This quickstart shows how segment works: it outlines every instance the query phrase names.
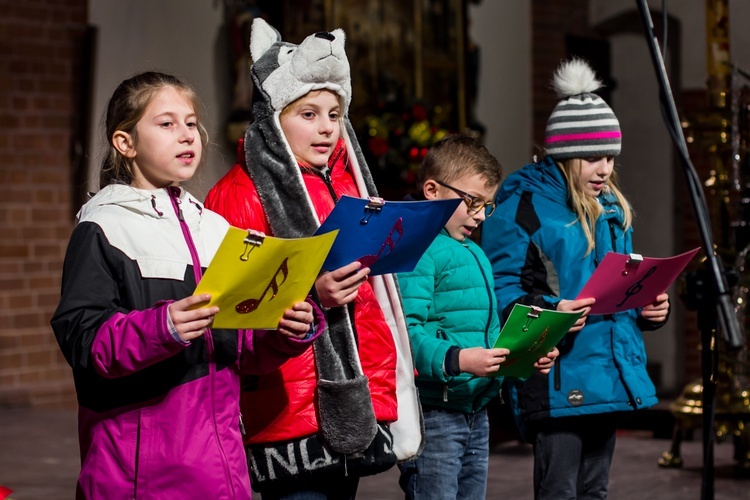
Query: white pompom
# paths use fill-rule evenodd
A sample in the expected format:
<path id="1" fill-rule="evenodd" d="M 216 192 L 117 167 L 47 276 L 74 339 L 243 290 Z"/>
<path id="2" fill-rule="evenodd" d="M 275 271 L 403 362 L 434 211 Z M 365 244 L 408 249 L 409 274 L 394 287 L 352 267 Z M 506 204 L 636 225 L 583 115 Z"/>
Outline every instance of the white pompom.
<path id="1" fill-rule="evenodd" d="M 574 58 L 562 63 L 555 72 L 553 82 L 553 87 L 559 97 L 564 98 L 584 93 L 591 93 L 604 86 L 596 77 L 595 73 L 585 60 Z"/>

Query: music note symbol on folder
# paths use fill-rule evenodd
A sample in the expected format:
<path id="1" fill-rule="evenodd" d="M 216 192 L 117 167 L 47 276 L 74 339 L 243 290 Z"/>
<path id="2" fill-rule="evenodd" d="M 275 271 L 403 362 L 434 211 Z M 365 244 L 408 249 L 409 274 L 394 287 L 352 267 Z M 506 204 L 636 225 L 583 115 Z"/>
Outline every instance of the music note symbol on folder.
<path id="1" fill-rule="evenodd" d="M 657 266 L 652 266 L 645 274 L 625 291 L 625 295 L 621 302 L 617 304 L 618 307 L 622 306 L 625 302 L 633 296 L 639 294 L 643 289 L 643 282 L 657 270 Z"/>
<path id="2" fill-rule="evenodd" d="M 396 220 L 384 242 L 377 253 L 378 254 L 366 255 L 356 260 L 361 263 L 363 267 L 371 267 L 378 259 L 387 255 L 392 251 L 400 240 L 404 233 L 403 224 L 403 218 L 401 217 Z M 393 237 L 395 231 L 397 234 L 397 238 Z"/>
<path id="3" fill-rule="evenodd" d="M 279 266 L 268 284 L 259 298 L 250 298 L 239 303 L 235 307 L 236 312 L 240 314 L 246 314 L 257 310 L 267 293 L 271 290 L 272 294 L 269 300 L 273 300 L 278 292 L 280 287 L 286 280 L 288 276 L 288 257 L 286 257 Z M 284 276 L 281 281 L 277 281 L 280 274 Z"/>

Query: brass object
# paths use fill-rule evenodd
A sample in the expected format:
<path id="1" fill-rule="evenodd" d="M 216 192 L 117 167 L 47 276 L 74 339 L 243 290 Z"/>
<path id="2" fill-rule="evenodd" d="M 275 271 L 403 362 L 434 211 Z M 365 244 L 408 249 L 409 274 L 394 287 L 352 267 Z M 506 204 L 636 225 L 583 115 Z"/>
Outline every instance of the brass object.
<path id="1" fill-rule="evenodd" d="M 721 443 L 731 438 L 735 448 L 734 457 L 736 461 L 735 475 L 739 477 L 750 477 L 750 390 L 739 382 L 740 378 L 733 376 L 730 370 L 717 371 L 717 392 L 714 430 L 716 442 Z M 672 443 L 669 451 L 665 451 L 657 462 L 659 466 L 665 468 L 681 468 L 683 464 L 680 452 L 681 444 L 685 437 L 701 427 L 703 410 L 702 398 L 703 386 L 701 380 L 695 380 L 685 386 L 681 394 L 669 407 L 675 418 L 675 425 Z"/>

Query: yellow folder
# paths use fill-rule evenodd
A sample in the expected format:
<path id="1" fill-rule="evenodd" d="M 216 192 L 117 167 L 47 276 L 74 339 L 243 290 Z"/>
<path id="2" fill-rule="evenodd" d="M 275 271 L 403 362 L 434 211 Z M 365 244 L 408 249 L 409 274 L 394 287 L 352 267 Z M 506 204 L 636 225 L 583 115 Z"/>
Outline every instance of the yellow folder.
<path id="1" fill-rule="evenodd" d="M 213 328 L 276 329 L 286 309 L 307 297 L 338 232 L 334 231 L 313 237 L 293 239 L 276 238 L 253 231 L 230 227 L 219 248 L 196 289 L 194 295 L 207 293 L 212 295 L 209 305 L 217 305 L 221 311 L 214 317 Z"/>

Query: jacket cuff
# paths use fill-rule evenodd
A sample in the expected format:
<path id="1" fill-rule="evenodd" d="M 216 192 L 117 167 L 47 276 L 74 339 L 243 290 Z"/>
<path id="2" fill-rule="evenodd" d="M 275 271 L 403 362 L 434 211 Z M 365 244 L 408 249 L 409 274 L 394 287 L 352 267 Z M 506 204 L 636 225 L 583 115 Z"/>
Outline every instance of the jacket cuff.
<path id="1" fill-rule="evenodd" d="M 446 354 L 444 362 L 444 370 L 446 375 L 451 376 L 456 376 L 461 373 L 459 361 L 459 357 L 461 349 L 457 346 L 453 346 L 449 348 Z"/>
<path id="2" fill-rule="evenodd" d="M 308 296 L 305 301 L 312 305 L 314 318 L 308 333 L 304 338 L 305 341 L 312 340 L 318 337 L 326 328 L 326 318 L 321 306 L 316 303 L 312 296 Z"/>
<path id="3" fill-rule="evenodd" d="M 636 324 L 641 331 L 651 331 L 656 330 L 660 328 L 665 325 L 668 321 L 671 313 L 671 301 L 669 301 L 669 306 L 666 318 L 660 322 L 653 322 L 646 319 L 641 316 L 639 311 L 636 321 Z"/>
<path id="4" fill-rule="evenodd" d="M 183 340 L 179 335 L 178 331 L 177 331 L 170 314 L 169 307 L 171 306 L 171 302 L 168 302 L 166 309 L 166 317 L 167 327 L 170 334 L 175 340 L 181 344 L 185 345 L 189 345 L 190 341 Z"/>

